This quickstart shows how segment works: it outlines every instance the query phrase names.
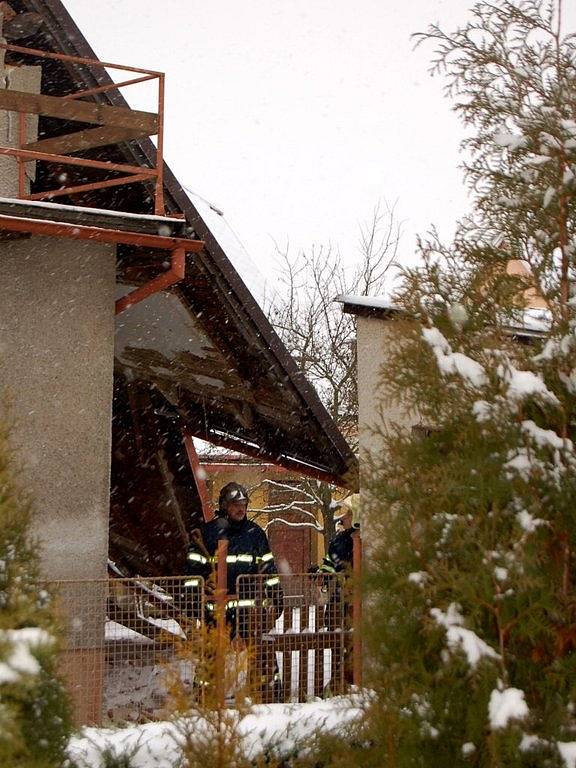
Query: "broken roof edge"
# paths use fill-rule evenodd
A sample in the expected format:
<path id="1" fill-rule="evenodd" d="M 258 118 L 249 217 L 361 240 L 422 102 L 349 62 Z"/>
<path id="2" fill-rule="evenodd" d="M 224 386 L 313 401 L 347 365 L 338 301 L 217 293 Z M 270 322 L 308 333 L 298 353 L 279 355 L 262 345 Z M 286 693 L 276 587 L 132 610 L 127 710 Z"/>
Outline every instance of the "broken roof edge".
<path id="1" fill-rule="evenodd" d="M 164 162 L 164 187 L 176 208 L 180 209 L 194 228 L 197 237 L 205 242 L 210 256 L 236 297 L 238 306 L 253 324 L 263 343 L 286 375 L 303 406 L 314 418 L 326 435 L 340 459 L 341 468 L 337 473 L 349 488 L 350 476 L 358 477 L 358 460 L 326 410 L 314 388 L 300 371 L 281 341 L 259 304 L 247 287 L 221 245 L 169 166 Z M 50 33 L 62 52 L 99 60 L 95 53 L 61 0 L 26 0 L 26 3 L 45 18 Z M 156 149 L 150 138 L 132 140 L 124 145 L 131 154 L 136 154 L 136 163 L 154 162 Z M 109 84 L 113 82 L 105 70 L 92 71 L 85 65 L 72 65 L 75 70 L 85 73 L 83 79 L 89 79 L 92 85 Z M 129 106 L 119 90 L 113 89 L 98 96 L 114 106 Z M 141 154 L 133 150 L 137 147 Z"/>
<path id="2" fill-rule="evenodd" d="M 401 315 L 404 311 L 399 307 L 394 305 L 388 297 L 374 297 L 362 295 L 340 295 L 335 298 L 333 302 L 343 304 L 342 309 L 344 313 L 368 317 L 377 317 L 387 319 Z"/>

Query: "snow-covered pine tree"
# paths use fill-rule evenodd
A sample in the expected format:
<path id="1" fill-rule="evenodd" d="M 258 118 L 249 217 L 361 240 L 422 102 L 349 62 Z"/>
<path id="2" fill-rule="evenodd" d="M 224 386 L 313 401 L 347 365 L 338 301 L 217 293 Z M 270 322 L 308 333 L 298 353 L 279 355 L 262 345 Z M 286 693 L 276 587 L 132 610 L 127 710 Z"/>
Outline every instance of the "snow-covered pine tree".
<path id="1" fill-rule="evenodd" d="M 48 592 L 40 586 L 37 550 L 29 535 L 30 506 L 14 483 L 6 427 L 0 423 L 0 765 L 12 768 L 60 768 L 65 763 L 65 750 L 71 730 L 68 703 L 63 689 L 55 674 L 57 644 L 56 629 Z"/>
<path id="2" fill-rule="evenodd" d="M 424 429 L 386 431 L 382 458 L 374 457 L 370 524 L 372 547 L 366 618 L 378 699 L 373 744 L 382 766 L 576 766 L 576 451 L 576 303 L 572 288 L 575 279 L 576 37 L 563 33 L 561 2 L 486 0 L 475 5 L 469 24 L 450 35 L 434 26 L 418 39 L 436 43 L 434 69 L 447 77 L 448 91 L 468 129 L 465 170 L 474 198 L 472 216 L 460 225 L 453 244 L 445 248 L 434 234 L 421 244 L 422 267 L 407 271 L 396 301 L 404 311 L 383 377 L 383 397 L 400 402 Z M 524 265 L 524 277 L 507 274 L 511 259 Z M 544 308 L 536 312 L 526 308 L 536 296 Z"/>

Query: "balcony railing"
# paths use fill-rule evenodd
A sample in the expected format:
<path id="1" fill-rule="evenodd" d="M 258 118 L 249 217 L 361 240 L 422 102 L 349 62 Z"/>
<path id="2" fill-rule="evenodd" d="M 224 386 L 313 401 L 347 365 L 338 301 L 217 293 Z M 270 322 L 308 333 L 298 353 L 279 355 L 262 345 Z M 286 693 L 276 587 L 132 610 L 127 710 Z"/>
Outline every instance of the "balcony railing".
<path id="1" fill-rule="evenodd" d="M 95 68 L 121 70 L 139 75 L 116 83 L 107 83 L 96 87 L 79 90 L 63 96 L 53 96 L 0 88 L 0 109 L 18 113 L 17 147 L 0 146 L 0 155 L 14 157 L 18 165 L 18 194 L 20 199 L 41 200 L 52 200 L 58 197 L 135 183 L 152 183 L 154 187 L 154 211 L 156 215 L 164 215 L 163 174 L 164 97 L 165 81 L 164 73 L 75 56 L 54 53 L 11 44 L 0 44 L 6 51 Z M 78 166 L 101 171 L 121 173 L 121 176 L 70 186 L 63 185 L 31 194 L 26 193 L 26 164 L 32 162 Z M 75 157 L 73 153 L 156 135 L 157 137 L 156 155 L 154 168 Z M 100 103 L 91 98 L 97 95 L 149 81 L 158 81 L 157 112 L 147 112 Z M 27 142 L 27 115 L 42 115 L 52 118 L 91 124 L 89 128 L 31 142 Z"/>

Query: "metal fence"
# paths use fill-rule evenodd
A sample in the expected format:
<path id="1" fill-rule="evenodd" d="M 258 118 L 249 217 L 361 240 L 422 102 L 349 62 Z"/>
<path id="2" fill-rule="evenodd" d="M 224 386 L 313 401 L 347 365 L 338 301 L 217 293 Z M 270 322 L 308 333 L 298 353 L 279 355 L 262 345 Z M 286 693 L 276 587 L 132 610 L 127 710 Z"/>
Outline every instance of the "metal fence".
<path id="1" fill-rule="evenodd" d="M 236 696 L 245 694 L 260 702 L 305 701 L 312 697 L 341 693 L 349 679 L 352 644 L 351 611 L 346 580 L 334 574 L 301 574 L 280 577 L 272 585 L 266 576 L 239 577 L 236 596 L 217 592 L 206 598 L 202 580 L 179 577 L 62 581 L 51 584 L 65 632 L 60 667 L 71 696 L 76 721 L 81 724 L 162 719 L 169 715 L 171 688 L 177 680 L 178 690 L 197 700 L 204 696 L 207 685 L 219 687 L 221 703 L 232 704 Z"/>
<path id="2" fill-rule="evenodd" d="M 204 593 L 201 580 L 195 580 L 199 587 L 190 589 L 184 576 L 149 579 L 114 579 L 52 582 L 50 586 L 54 591 L 58 614 L 64 629 L 64 643 L 60 659 L 60 669 L 69 691 L 76 721 L 83 724 L 158 719 L 165 716 L 169 686 L 176 676 L 183 686 L 193 687 L 196 667 L 203 654 L 202 621 L 204 613 Z"/>
<path id="3" fill-rule="evenodd" d="M 265 703 L 277 701 L 305 701 L 311 698 L 342 692 L 345 685 L 346 656 L 349 650 L 350 628 L 346 618 L 349 614 L 345 583 L 342 578 L 334 574 L 299 574 L 280 577 L 278 584 L 268 585 L 270 579 L 265 576 L 241 576 L 237 583 L 238 603 L 236 625 L 232 629 L 248 644 L 250 661 L 255 671 L 254 677 L 257 698 Z"/>

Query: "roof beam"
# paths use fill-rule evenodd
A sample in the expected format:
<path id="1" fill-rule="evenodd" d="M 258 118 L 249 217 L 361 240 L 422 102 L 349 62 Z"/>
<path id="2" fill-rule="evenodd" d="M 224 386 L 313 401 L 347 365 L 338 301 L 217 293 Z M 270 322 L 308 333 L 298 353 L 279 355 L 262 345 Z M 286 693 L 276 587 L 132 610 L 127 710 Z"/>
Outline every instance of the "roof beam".
<path id="1" fill-rule="evenodd" d="M 140 138 L 148 135 L 148 131 L 135 127 L 99 126 L 97 127 L 26 144 L 22 149 L 48 154 L 69 154 L 93 148 L 109 145 Z"/>
<path id="2" fill-rule="evenodd" d="M 65 100 L 59 97 L 50 96 L 5 89 L 0 89 L 0 109 L 17 112 L 41 115 L 66 120 L 135 129 L 143 132 L 142 135 L 155 135 L 158 131 L 158 117 L 155 113 L 133 110 L 126 108 L 73 100 Z"/>
<path id="3" fill-rule="evenodd" d="M 15 217 L 0 215 L 0 229 L 15 232 L 27 232 L 38 235 L 94 240 L 116 244 L 120 243 L 165 250 L 183 249 L 187 252 L 197 252 L 202 250 L 204 246 L 203 241 L 186 239 L 95 227 L 66 224 L 53 221 Z"/>

